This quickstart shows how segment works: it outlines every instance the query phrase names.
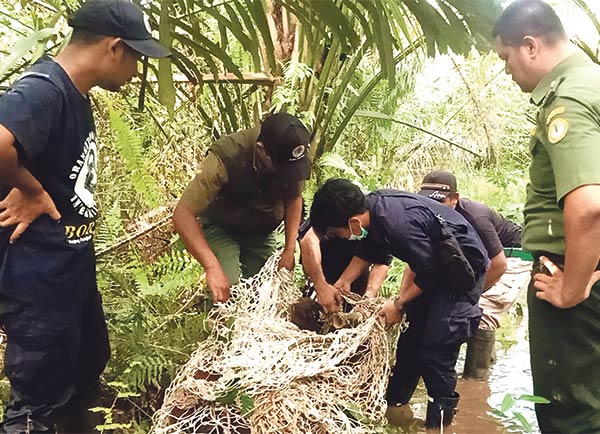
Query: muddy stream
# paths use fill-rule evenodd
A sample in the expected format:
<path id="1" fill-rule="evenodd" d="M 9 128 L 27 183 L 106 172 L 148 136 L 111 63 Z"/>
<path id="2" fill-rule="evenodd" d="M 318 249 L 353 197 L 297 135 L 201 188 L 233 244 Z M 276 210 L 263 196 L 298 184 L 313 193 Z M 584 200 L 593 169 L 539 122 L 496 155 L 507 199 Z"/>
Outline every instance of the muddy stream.
<path id="1" fill-rule="evenodd" d="M 457 366 L 459 377 L 457 389 L 461 396 L 458 412 L 451 426 L 444 429 L 444 433 L 469 434 L 508 433 L 526 432 L 514 426 L 518 422 L 514 416 L 514 412 L 521 413 L 531 425 L 533 433 L 539 433 L 532 402 L 518 401 L 506 412 L 507 418 L 502 418 L 493 414 L 492 409 L 500 410 L 507 393 L 515 397 L 533 394 L 529 357 L 529 345 L 527 339 L 527 320 L 525 311 L 524 317 L 518 318 L 512 326 L 509 339 L 497 339 L 496 350 L 497 361 L 493 366 L 488 381 L 462 380 L 465 346 L 463 345 Z M 426 393 L 422 381 L 412 401 L 413 421 L 404 426 L 408 433 L 415 434 L 440 432 L 438 430 L 425 430 L 424 425 L 426 402 Z"/>

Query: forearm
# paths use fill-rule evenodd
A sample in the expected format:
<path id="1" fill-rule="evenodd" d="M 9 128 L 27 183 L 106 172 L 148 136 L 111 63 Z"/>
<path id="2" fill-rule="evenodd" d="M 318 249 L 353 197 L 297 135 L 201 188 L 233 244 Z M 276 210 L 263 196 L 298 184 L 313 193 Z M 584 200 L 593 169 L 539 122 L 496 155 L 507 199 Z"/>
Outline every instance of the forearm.
<path id="1" fill-rule="evenodd" d="M 404 305 L 414 299 L 418 297 L 423 291 L 418 287 L 414 281 L 415 275 L 411 268 L 407 264 L 407 266 L 404 272 L 402 281 L 398 296 L 396 297 L 395 302 L 398 305 Z"/>
<path id="2" fill-rule="evenodd" d="M 367 287 L 365 295 L 372 297 L 377 296 L 378 292 L 386 278 L 389 268 L 389 266 L 385 264 L 374 264 L 371 269 L 369 275 Z"/>
<path id="3" fill-rule="evenodd" d="M 16 188 L 28 194 L 36 194 L 42 192 L 43 188 L 39 182 L 33 176 L 19 161 L 18 153 L 14 145 L 14 138 L 10 132 L 0 124 L 0 184 L 9 188 Z"/>
<path id="4" fill-rule="evenodd" d="M 406 264 L 406 267 L 403 273 L 402 278 L 401 284 L 399 289 L 399 293 L 406 291 L 411 284 L 414 283 L 415 274 L 408 264 Z"/>
<path id="5" fill-rule="evenodd" d="M 505 272 L 507 268 L 507 264 L 506 259 L 504 252 L 500 252 L 500 253 L 492 258 L 490 266 L 486 273 L 485 280 L 484 291 L 486 291 L 496 284 L 501 277 Z"/>
<path id="6" fill-rule="evenodd" d="M 320 285 L 326 282 L 321 263 L 321 254 L 320 241 L 318 237 L 311 228 L 301 240 L 300 245 L 302 261 L 302 265 L 305 273 L 315 285 Z"/>
<path id="7" fill-rule="evenodd" d="M 295 251 L 296 240 L 298 235 L 298 229 L 301 221 L 302 205 L 302 197 L 299 195 L 285 201 L 285 215 L 284 219 L 285 231 L 285 240 L 284 251 L 291 252 Z"/>
<path id="8" fill-rule="evenodd" d="M 336 287 L 338 286 L 351 285 L 364 271 L 370 264 L 369 262 L 363 260 L 358 257 L 354 256 L 350 263 L 339 278 L 335 285 Z"/>
<path id="9" fill-rule="evenodd" d="M 588 283 L 600 259 L 600 203 L 598 203 L 597 194 L 600 193 L 600 188 L 595 188 L 582 191 L 585 187 L 568 194 L 565 203 L 564 213 L 565 221 L 565 265 L 563 277 L 562 296 L 564 303 L 574 306 L 585 300 L 589 295 Z"/>
<path id="10" fill-rule="evenodd" d="M 220 264 L 211 249 L 207 241 L 203 231 L 202 226 L 193 213 L 180 204 L 178 204 L 173 214 L 173 220 L 174 228 L 181 237 L 187 250 L 203 267 L 207 271 L 216 267 L 220 268 Z"/>

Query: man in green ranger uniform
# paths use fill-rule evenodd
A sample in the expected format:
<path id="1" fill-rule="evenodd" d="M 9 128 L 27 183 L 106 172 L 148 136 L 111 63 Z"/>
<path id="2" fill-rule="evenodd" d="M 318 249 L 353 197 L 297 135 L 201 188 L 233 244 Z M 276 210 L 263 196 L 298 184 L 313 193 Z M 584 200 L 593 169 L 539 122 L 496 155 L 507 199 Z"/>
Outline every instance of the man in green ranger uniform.
<path id="1" fill-rule="evenodd" d="M 540 0 L 517 0 L 506 9 L 496 22 L 494 33 L 497 53 L 506 64 L 506 70 L 524 92 L 531 92 L 531 101 L 538 107 L 537 126 L 530 143 L 532 157 L 525 209 L 524 247 L 533 253 L 535 260 L 528 295 L 531 361 L 535 394 L 549 399 L 551 404 L 535 406 L 542 433 L 600 433 L 600 290 L 598 266 L 600 255 L 600 68 L 570 42 L 559 19 L 550 6 Z"/>
<path id="2" fill-rule="evenodd" d="M 303 183 L 310 175 L 310 164 L 307 153 L 310 136 L 305 126 L 295 117 L 286 113 L 279 113 L 267 117 L 260 126 L 222 137 L 210 148 L 195 177 L 189 184 L 173 214 L 173 220 L 176 231 L 180 234 L 188 251 L 201 263 L 205 270 L 207 284 L 212 293 L 214 302 L 224 302 L 230 298 L 230 285 L 237 283 L 240 277 L 250 277 L 258 272 L 275 249 L 274 231 L 283 220 L 285 224 L 285 245 L 279 262 L 279 266 L 292 270 L 294 263 L 294 250 L 301 216 L 302 204 L 301 192 Z"/>

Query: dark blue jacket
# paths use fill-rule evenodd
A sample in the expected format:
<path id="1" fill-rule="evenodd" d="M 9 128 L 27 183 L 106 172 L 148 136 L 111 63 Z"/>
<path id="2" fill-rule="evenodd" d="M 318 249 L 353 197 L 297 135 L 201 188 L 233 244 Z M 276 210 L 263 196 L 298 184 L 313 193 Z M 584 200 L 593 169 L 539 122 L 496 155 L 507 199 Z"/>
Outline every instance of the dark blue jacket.
<path id="1" fill-rule="evenodd" d="M 441 238 L 441 226 L 436 216 L 440 214 L 456 237 L 478 278 L 478 284 L 469 289 L 468 305 L 476 305 L 483 288 L 483 278 L 489 265 L 487 252 L 474 228 L 456 211 L 426 197 L 397 190 L 378 190 L 367 195 L 367 205 L 370 217 L 369 235 L 359 248 L 356 255 L 362 259 L 372 261 L 368 252 L 378 250 L 380 254 L 389 253 L 409 264 L 415 275 L 415 283 L 426 293 L 441 293 L 445 296 L 448 292 L 445 288 L 439 272 L 439 261 L 437 257 L 437 246 Z"/>

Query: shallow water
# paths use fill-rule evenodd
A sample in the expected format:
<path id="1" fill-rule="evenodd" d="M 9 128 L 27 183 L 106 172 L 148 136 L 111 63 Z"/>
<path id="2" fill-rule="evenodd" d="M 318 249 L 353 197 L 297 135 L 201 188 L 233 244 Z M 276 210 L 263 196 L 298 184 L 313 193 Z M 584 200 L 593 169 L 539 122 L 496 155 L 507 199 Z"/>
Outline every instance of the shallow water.
<path id="1" fill-rule="evenodd" d="M 514 324 L 514 329 L 511 333 L 511 341 L 515 342 L 504 350 L 498 342 L 496 352 L 497 360 L 492 369 L 488 381 L 464 380 L 460 378 L 456 389 L 461 395 L 458 412 L 452 425 L 444 429 L 444 433 L 469 434 L 507 433 L 524 432 L 514 426 L 516 419 L 512 414 L 517 411 L 522 414 L 532 426 L 532 433 L 539 433 L 533 403 L 518 400 L 505 414 L 510 417 L 504 419 L 492 414 L 492 409 L 500 409 L 507 393 L 516 398 L 522 395 L 533 395 L 529 356 L 529 346 L 527 338 L 527 320 L 526 316 Z M 425 430 L 424 424 L 426 405 L 426 390 L 421 382 L 411 402 L 411 406 L 416 420 L 410 424 L 409 433 L 416 434 L 435 432 L 440 430 Z M 457 370 L 461 378 L 464 361 L 464 345 L 457 364 Z"/>

